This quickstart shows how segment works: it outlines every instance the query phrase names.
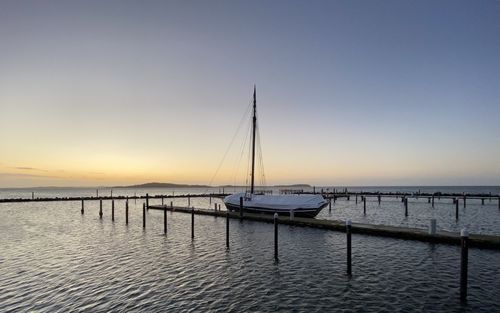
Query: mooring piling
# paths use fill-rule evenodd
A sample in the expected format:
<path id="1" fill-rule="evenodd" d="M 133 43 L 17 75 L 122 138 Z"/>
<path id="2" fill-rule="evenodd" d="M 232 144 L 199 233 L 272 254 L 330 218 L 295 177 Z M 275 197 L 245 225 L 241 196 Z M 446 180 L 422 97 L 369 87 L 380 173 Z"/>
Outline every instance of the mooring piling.
<path id="1" fill-rule="evenodd" d="M 463 201 L 463 207 L 466 208 L 466 197 L 464 194 Z"/>
<path id="2" fill-rule="evenodd" d="M 329 212 L 331 212 L 332 207 L 332 203 L 330 198 L 329 205 Z"/>
<path id="3" fill-rule="evenodd" d="M 100 201 L 100 207 L 99 216 L 101 220 L 103 216 L 102 205 L 102 198 Z"/>
<path id="4" fill-rule="evenodd" d="M 214 211 L 217 211 L 217 203 L 214 203 Z"/>
<path id="5" fill-rule="evenodd" d="M 149 210 L 149 195 L 150 194 L 146 193 L 146 209 Z"/>
<path id="6" fill-rule="evenodd" d="M 431 203 L 431 197 L 428 197 L 428 203 Z"/>
<path id="7" fill-rule="evenodd" d="M 161 200 L 161 205 L 164 205 L 164 198 L 162 195 Z"/>
<path id="8" fill-rule="evenodd" d="M 408 215 L 408 198 L 405 197 L 404 200 L 405 213 L 405 217 L 409 216 Z"/>
<path id="9" fill-rule="evenodd" d="M 363 196 L 363 214 L 366 215 L 366 196 Z"/>
<path id="10" fill-rule="evenodd" d="M 379 192 L 378 197 L 378 204 L 380 207 L 381 201 L 381 196 Z"/>
<path id="11" fill-rule="evenodd" d="M 243 218 L 243 197 L 240 197 L 239 200 L 239 207 L 240 211 L 239 214 L 240 222 Z"/>
<path id="12" fill-rule="evenodd" d="M 355 199 L 355 203 L 357 206 L 358 202 L 358 196 L 356 193 Z"/>
<path id="13" fill-rule="evenodd" d="M 486 199 L 482 198 L 481 199 L 481 205 L 484 205 L 484 200 Z"/>
<path id="14" fill-rule="evenodd" d="M 459 201 L 457 197 L 455 200 L 455 212 L 456 218 L 458 221 L 459 217 Z"/>
<path id="15" fill-rule="evenodd" d="M 129 203 L 127 198 L 126 202 L 125 211 L 125 219 L 126 225 L 128 225 L 128 221 L 129 221 L 128 217 L 129 207 Z"/>
<path id="16" fill-rule="evenodd" d="M 145 230 L 146 226 L 146 205 L 147 204 L 143 203 L 143 227 Z"/>
<path id="17" fill-rule="evenodd" d="M 351 240 L 352 224 L 350 219 L 346 220 L 346 229 L 347 253 L 347 273 L 349 276 L 352 275 L 352 268 L 351 247 Z"/>
<path id="18" fill-rule="evenodd" d="M 226 212 L 226 249 L 229 249 L 229 212 Z"/>
<path id="19" fill-rule="evenodd" d="M 188 207 L 190 207 L 190 197 L 188 195 Z"/>
<path id="20" fill-rule="evenodd" d="M 191 238 L 194 239 L 194 208 L 192 208 L 191 211 Z"/>
<path id="21" fill-rule="evenodd" d="M 34 200 L 34 192 L 32 192 L 32 200 Z"/>
<path id="22" fill-rule="evenodd" d="M 432 197 L 432 208 L 434 208 L 434 204 L 435 200 L 434 194 Z"/>
<path id="23" fill-rule="evenodd" d="M 465 302 L 467 298 L 468 268 L 468 254 L 469 238 L 468 231 L 464 228 L 461 232 L 461 254 L 460 287 L 460 299 Z"/>
<path id="24" fill-rule="evenodd" d="M 81 203 L 81 213 L 83 216 L 84 212 L 84 200 L 82 200 Z"/>
<path id="25" fill-rule="evenodd" d="M 276 212 L 274 215 L 274 255 L 275 261 L 278 261 L 278 215 Z"/>
<path id="26" fill-rule="evenodd" d="M 290 220 L 293 221 L 294 219 L 294 209 L 291 209 L 290 212 Z"/>
<path id="27" fill-rule="evenodd" d="M 430 221 L 429 234 L 434 235 L 436 234 L 436 219 L 431 219 Z"/>
<path id="28" fill-rule="evenodd" d="M 164 225 L 164 234 L 167 234 L 167 210 L 165 206 L 163 211 Z"/>
<path id="29" fill-rule="evenodd" d="M 112 200 L 112 221 L 114 221 L 114 208 L 115 208 L 114 204 L 114 200 Z"/>

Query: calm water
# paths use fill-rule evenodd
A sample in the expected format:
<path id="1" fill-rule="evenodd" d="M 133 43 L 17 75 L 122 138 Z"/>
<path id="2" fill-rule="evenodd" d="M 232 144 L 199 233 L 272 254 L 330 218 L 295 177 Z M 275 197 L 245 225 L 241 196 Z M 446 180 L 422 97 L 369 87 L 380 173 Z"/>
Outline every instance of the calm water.
<path id="1" fill-rule="evenodd" d="M 168 213 L 169 235 L 163 236 L 163 213 L 156 211 L 148 212 L 147 230 L 142 229 L 142 202 L 131 203 L 129 227 L 124 225 L 124 202 L 116 201 L 116 221 L 111 223 L 109 202 L 104 202 L 104 220 L 98 219 L 98 202 L 87 202 L 85 216 L 80 215 L 80 203 L 70 202 L 0 204 L 0 312 L 55 312 L 82 311 L 94 312 L 123 311 L 171 312 L 182 311 L 200 312 L 207 311 L 231 312 L 254 311 L 301 311 L 316 312 L 339 311 L 392 312 L 500 312 L 500 252 L 476 249 L 469 250 L 469 301 L 466 307 L 458 301 L 460 247 L 357 235 L 353 235 L 353 278 L 345 276 L 345 233 L 280 225 L 280 263 L 273 262 L 273 225 L 253 222 L 231 221 L 231 249 L 225 250 L 225 219 L 196 215 L 196 237 L 193 242 L 190 237 L 190 216 L 182 213 Z"/>
<path id="2" fill-rule="evenodd" d="M 463 201 L 459 205 L 459 220 L 455 219 L 455 206 L 450 199 L 441 199 L 435 198 L 435 205 L 433 209 L 427 198 L 409 199 L 409 217 L 404 217 L 404 206 L 400 199 L 390 198 L 383 198 L 380 207 L 376 198 L 367 198 L 367 214 L 363 215 L 363 204 L 359 201 L 356 205 L 355 198 L 351 197 L 350 201 L 343 199 L 338 199 L 330 212 L 327 206 L 316 218 L 323 219 L 343 220 L 350 219 L 354 222 L 383 225 L 397 226 L 427 229 L 431 219 L 437 219 L 437 229 L 455 232 L 459 232 L 462 228 L 467 227 L 470 233 L 500 235 L 500 212 L 497 199 L 491 200 L 485 200 L 485 204 L 481 206 L 481 200 L 467 200 L 467 207 L 463 209 Z M 439 191 L 447 193 L 482 193 L 496 195 L 500 194 L 500 187 L 443 187 L 352 187 L 348 188 L 353 191 L 390 192 L 435 192 Z M 203 189 L 167 189 L 150 188 L 137 190 L 127 189 L 113 189 L 113 195 L 133 196 L 134 194 L 141 195 L 148 193 L 152 195 L 172 195 L 204 193 L 223 191 L 219 188 Z M 51 197 L 96 196 L 96 189 L 48 189 L 48 190 L 35 190 L 35 197 Z M 6 189 L 0 190 L 0 198 L 31 198 L 31 190 Z M 199 208 L 214 208 L 214 202 L 221 204 L 221 200 L 211 199 L 194 198 L 190 200 L 190 205 Z M 166 199 L 164 203 L 169 204 L 171 200 L 175 206 L 188 206 L 188 199 Z M 111 195 L 111 189 L 100 189 L 99 195 Z M 238 192 L 242 189 L 228 188 L 224 192 Z M 150 204 L 162 204 L 160 199 L 151 200 Z M 279 189 L 275 188 L 273 192 L 278 195 Z M 322 187 L 317 187 L 315 191 L 320 191 Z"/>

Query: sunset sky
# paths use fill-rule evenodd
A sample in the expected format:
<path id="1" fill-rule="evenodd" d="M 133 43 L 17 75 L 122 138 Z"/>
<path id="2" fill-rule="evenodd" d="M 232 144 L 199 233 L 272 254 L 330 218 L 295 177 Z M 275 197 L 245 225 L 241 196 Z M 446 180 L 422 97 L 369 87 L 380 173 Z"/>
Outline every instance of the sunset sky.
<path id="1" fill-rule="evenodd" d="M 125 185 L 155 181 L 206 184 L 244 184 L 247 161 L 240 161 L 246 128 L 238 133 L 215 179 L 211 181 L 251 101 L 253 85 L 257 85 L 258 110 L 265 171 L 268 184 L 305 183 L 320 185 L 500 185 L 500 1 L 120 1 L 0 1 L 0 187 Z"/>

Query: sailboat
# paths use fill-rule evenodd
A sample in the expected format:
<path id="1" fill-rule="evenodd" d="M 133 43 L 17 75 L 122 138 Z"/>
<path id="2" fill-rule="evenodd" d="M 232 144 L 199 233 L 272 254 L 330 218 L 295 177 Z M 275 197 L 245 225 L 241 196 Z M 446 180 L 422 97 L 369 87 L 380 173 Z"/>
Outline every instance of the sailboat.
<path id="1" fill-rule="evenodd" d="M 240 211 L 241 208 L 244 212 L 255 213 L 263 213 L 272 214 L 277 213 L 280 215 L 293 215 L 299 217 L 314 217 L 329 203 L 320 195 L 297 195 L 293 194 L 281 195 L 272 195 L 256 193 L 254 183 L 255 179 L 255 147 L 257 122 L 256 109 L 256 88 L 254 85 L 253 99 L 252 136 L 251 146 L 252 144 L 250 190 L 247 192 L 235 193 L 224 198 L 224 203 L 227 209 L 231 211 Z"/>

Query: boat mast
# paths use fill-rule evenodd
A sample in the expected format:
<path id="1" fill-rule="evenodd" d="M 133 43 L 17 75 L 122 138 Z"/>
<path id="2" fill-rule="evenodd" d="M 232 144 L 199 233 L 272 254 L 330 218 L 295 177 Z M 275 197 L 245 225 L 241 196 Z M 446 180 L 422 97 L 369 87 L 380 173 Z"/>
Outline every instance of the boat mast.
<path id="1" fill-rule="evenodd" d="M 251 187 L 250 194 L 254 194 L 254 189 L 255 159 L 255 149 L 256 119 L 256 87 L 254 84 L 253 103 L 253 114 L 252 135 L 252 158 L 251 179 Z"/>

